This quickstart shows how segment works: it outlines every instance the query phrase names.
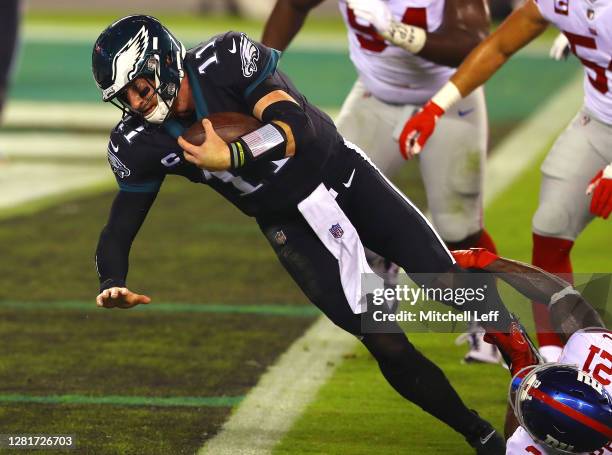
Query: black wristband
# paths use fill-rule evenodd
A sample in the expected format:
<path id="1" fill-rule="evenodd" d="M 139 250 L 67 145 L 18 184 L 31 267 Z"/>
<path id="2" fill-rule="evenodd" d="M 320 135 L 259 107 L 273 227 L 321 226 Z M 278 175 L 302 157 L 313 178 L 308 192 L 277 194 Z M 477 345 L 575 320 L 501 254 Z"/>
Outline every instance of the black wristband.
<path id="1" fill-rule="evenodd" d="M 238 169 L 243 167 L 254 161 L 260 160 L 271 161 L 279 160 L 285 158 L 287 138 L 286 134 L 281 127 L 272 123 L 268 123 L 263 126 L 245 135 L 241 136 L 238 140 L 228 144 L 230 155 L 231 169 Z"/>

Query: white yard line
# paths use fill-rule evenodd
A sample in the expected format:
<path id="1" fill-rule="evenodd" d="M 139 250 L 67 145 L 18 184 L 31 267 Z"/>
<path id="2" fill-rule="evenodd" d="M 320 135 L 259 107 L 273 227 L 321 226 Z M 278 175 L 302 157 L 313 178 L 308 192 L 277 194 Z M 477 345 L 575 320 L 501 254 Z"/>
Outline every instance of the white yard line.
<path id="1" fill-rule="evenodd" d="M 321 385 L 325 383 L 335 370 L 335 366 L 341 362 L 344 355 L 353 351 L 357 343 L 357 339 L 335 326 L 322 316 L 303 336 L 296 341 L 260 379 L 258 384 L 249 393 L 222 428 L 218 435 L 208 441 L 198 454 L 234 455 L 261 454 L 268 454 L 274 446 L 289 430 L 315 396 Z"/>
<path id="2" fill-rule="evenodd" d="M 100 184 L 108 182 L 110 187 L 113 178 L 108 166 L 48 164 L 24 163 L 16 162 L 7 164 L 0 164 L 0 210 L 15 208 L 25 203 L 41 198 L 63 194 L 72 191 L 77 195 L 81 194 L 81 189 L 95 184 Z"/>
<path id="3" fill-rule="evenodd" d="M 217 435 L 205 443 L 197 454 L 226 455 L 266 455 L 271 453 L 274 447 L 290 429 L 343 359 L 344 355 L 356 348 L 357 340 L 329 322 L 323 315 L 301 338 L 297 340 L 261 378 L 257 386 L 250 391 L 245 399 L 234 412 Z M 567 123 L 582 103 L 581 76 L 573 79 L 555 96 L 504 140 L 493 153 L 488 165 L 485 183 L 487 194 L 485 201 L 486 206 L 513 182 L 533 162 L 548 143 Z"/>
<path id="4" fill-rule="evenodd" d="M 11 132 L 0 134 L 0 150 L 8 159 L 15 158 L 37 157 L 50 159 L 60 157 L 84 158 L 105 160 L 109 138 L 109 134 L 101 135 L 66 133 L 58 133 L 54 134 L 40 133 Z"/>
<path id="5" fill-rule="evenodd" d="M 121 118 L 121 112 L 115 107 L 109 104 L 80 102 L 44 102 L 22 101 L 11 101 L 7 104 L 4 114 L 3 127 L 18 127 L 70 129 L 96 129 L 108 131 L 118 123 Z"/>
<path id="6" fill-rule="evenodd" d="M 99 189 L 112 187 L 113 177 L 108 165 L 104 163 L 108 142 L 108 131 L 120 120 L 120 112 L 112 106 L 88 103 L 18 102 L 8 102 L 5 112 L 3 126 L 9 128 L 31 128 L 32 132 L 0 132 L 0 154 L 9 161 L 0 165 L 0 215 L 11 214 L 22 205 L 47 198 L 49 202 L 39 204 L 38 209 L 56 201 L 48 197 L 71 195 L 78 197 L 84 188 L 95 187 Z M 45 128 L 75 130 L 105 130 L 106 134 L 67 133 L 59 132 L 49 133 L 36 131 Z M 80 163 L 73 164 L 66 158 L 91 159 L 91 164 Z M 53 163 L 48 161 L 60 157 L 66 160 L 62 163 Z M 29 161 L 18 161 L 22 158 L 29 158 Z"/>

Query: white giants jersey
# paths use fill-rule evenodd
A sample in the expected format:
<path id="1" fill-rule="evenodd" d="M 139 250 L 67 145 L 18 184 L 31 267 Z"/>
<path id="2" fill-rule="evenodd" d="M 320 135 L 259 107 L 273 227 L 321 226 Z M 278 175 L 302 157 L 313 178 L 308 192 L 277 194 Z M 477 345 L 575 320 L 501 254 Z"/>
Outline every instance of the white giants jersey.
<path id="1" fill-rule="evenodd" d="M 399 47 L 391 45 L 380 36 L 372 25 L 357 18 L 344 0 L 340 0 L 339 6 L 347 27 L 351 59 L 357 70 L 361 80 L 369 92 L 382 101 L 394 104 L 423 104 L 446 83 L 454 71 L 452 68 L 434 63 L 419 57 Z M 395 20 L 423 28 L 430 32 L 439 28 L 442 22 L 445 0 L 388 0 L 388 5 Z"/>
<path id="2" fill-rule="evenodd" d="M 571 336 L 564 348 L 558 362 L 564 364 L 573 364 L 589 374 L 602 384 L 611 395 L 612 393 L 612 332 L 599 328 L 579 330 Z M 508 441 L 506 455 L 532 454 L 537 455 L 544 455 L 548 453 L 543 446 L 535 442 L 523 428 L 519 427 Z M 612 455 L 612 447 L 609 445 L 592 453 L 591 455 Z"/>
<path id="3" fill-rule="evenodd" d="M 583 64 L 585 73 L 584 85 L 585 97 L 585 106 L 602 121 L 612 125 L 612 2 L 608 0 L 536 0 L 539 9 L 544 18 L 553 24 L 563 32 L 570 42 L 572 51 Z"/>

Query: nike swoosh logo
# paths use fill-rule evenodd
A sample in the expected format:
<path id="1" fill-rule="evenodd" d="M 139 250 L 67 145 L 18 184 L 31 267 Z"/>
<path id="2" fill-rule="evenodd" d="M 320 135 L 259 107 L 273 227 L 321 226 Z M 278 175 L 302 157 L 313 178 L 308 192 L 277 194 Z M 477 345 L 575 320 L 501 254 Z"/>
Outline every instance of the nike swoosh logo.
<path id="1" fill-rule="evenodd" d="M 353 178 L 355 174 L 355 170 L 357 169 L 353 169 L 353 170 L 348 181 L 342 184 L 347 188 L 349 188 L 351 186 Z"/>
<path id="2" fill-rule="evenodd" d="M 109 143 L 114 153 L 117 153 L 119 149 L 119 146 L 115 146 L 112 142 L 113 141 L 109 141 Z"/>
<path id="3" fill-rule="evenodd" d="M 458 110 L 458 113 L 460 117 L 463 117 L 468 115 L 476 109 L 474 108 L 469 108 L 471 109 L 462 110 Z"/>
<path id="4" fill-rule="evenodd" d="M 480 443 L 483 444 L 483 445 L 487 443 L 496 432 L 494 429 L 492 432 L 485 437 L 480 437 Z"/>
<path id="5" fill-rule="evenodd" d="M 235 41 L 236 40 L 232 39 L 232 49 L 229 50 L 230 53 L 235 54 L 236 52 L 236 46 Z"/>

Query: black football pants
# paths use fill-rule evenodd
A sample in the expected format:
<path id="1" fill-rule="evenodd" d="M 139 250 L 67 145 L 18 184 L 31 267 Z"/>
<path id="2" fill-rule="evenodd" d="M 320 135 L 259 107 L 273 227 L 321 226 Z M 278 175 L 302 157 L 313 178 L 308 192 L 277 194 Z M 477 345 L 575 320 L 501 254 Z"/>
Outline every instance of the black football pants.
<path id="1" fill-rule="evenodd" d="M 325 247 L 296 208 L 295 211 L 259 217 L 258 224 L 283 265 L 308 298 L 335 324 L 358 337 L 376 359 L 385 378 L 400 394 L 468 437 L 479 424 L 479 420 L 463 403 L 441 370 L 418 351 L 400 330 L 393 333 L 362 333 L 360 315 L 354 314 L 347 303 L 341 283 L 337 260 Z M 337 202 L 355 227 L 364 246 L 400 265 L 409 275 L 425 273 L 433 274 L 448 272 L 456 268 L 449 252 L 428 221 L 360 152 L 346 145 L 325 169 L 322 181 L 327 188 L 337 191 Z"/>

